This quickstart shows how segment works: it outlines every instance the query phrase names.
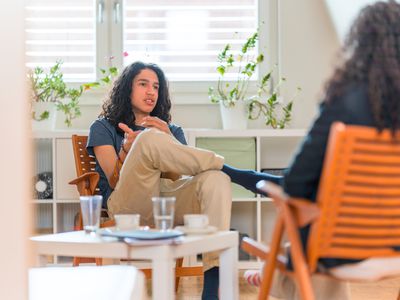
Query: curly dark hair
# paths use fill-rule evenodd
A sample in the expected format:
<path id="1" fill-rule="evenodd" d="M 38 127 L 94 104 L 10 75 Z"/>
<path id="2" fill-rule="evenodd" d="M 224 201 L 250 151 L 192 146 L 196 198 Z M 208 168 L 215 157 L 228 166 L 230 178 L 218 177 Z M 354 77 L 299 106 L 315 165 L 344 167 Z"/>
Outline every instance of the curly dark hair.
<path id="1" fill-rule="evenodd" d="M 342 53 L 342 64 L 336 69 L 332 78 L 327 84 L 325 102 L 332 102 L 343 94 L 350 85 L 359 83 L 366 84 L 368 97 L 372 110 L 375 125 L 380 131 L 385 128 L 390 128 L 393 132 L 400 127 L 400 5 L 394 1 L 390 0 L 386 2 L 378 2 L 362 9 L 358 17 L 353 24 L 345 41 Z"/>
<path id="2" fill-rule="evenodd" d="M 102 106 L 102 112 L 99 116 L 105 118 L 120 132 L 118 125 L 121 122 L 126 124 L 130 127 L 134 127 L 135 123 L 135 116 L 132 110 L 131 101 L 132 83 L 135 77 L 144 69 L 149 69 L 155 72 L 158 78 L 159 84 L 158 97 L 156 105 L 150 115 L 157 117 L 170 124 L 171 118 L 170 112 L 171 108 L 171 103 L 168 86 L 168 83 L 163 71 L 156 64 L 148 63 L 144 63 L 139 61 L 133 63 L 125 68 L 121 74 L 116 80 L 108 98 Z"/>

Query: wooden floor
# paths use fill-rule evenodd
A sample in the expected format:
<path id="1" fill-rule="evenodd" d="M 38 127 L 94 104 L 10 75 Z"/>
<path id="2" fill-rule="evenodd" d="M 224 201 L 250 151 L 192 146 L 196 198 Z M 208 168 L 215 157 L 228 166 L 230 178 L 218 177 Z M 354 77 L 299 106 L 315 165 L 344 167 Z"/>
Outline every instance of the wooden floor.
<path id="1" fill-rule="evenodd" d="M 351 300 L 397 300 L 397 295 L 400 289 L 400 278 L 395 278 L 397 279 L 385 280 L 371 284 L 361 284 L 359 283 L 350 285 L 351 293 Z M 177 297 L 178 300 L 201 300 L 202 278 L 198 277 L 185 277 L 181 279 L 180 288 Z M 240 300 L 252 300 L 257 299 L 257 289 L 247 284 L 240 275 Z M 328 299 L 321 299 L 324 300 L 330 300 Z M 269 299 L 273 300 L 273 298 Z M 150 284 L 149 289 L 150 291 Z"/>

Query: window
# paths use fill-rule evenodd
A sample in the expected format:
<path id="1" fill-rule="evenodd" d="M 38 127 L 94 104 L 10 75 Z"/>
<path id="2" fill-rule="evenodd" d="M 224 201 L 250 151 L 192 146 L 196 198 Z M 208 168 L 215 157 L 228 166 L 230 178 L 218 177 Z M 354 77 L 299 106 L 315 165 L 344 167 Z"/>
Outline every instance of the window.
<path id="1" fill-rule="evenodd" d="M 123 59 L 125 65 L 137 59 L 158 62 L 168 75 L 170 80 L 208 80 L 217 79 L 215 70 L 217 65 L 216 58 L 227 42 L 231 44 L 233 49 L 237 50 L 239 45 L 254 32 L 257 26 L 257 12 L 255 0 L 232 0 L 226 1 L 204 0 L 155 0 L 150 2 L 146 0 L 129 0 L 125 2 L 124 17 L 124 50 L 130 54 Z"/>
<path id="2" fill-rule="evenodd" d="M 47 68 L 53 65 L 58 60 L 63 60 L 63 65 L 64 77 L 70 81 L 91 81 L 95 79 L 96 69 L 96 64 L 95 60 L 96 54 L 95 28 L 93 25 L 95 22 L 95 14 L 94 5 L 92 0 L 71 0 L 65 1 L 43 0 L 29 0 L 26 9 L 26 56 L 27 66 L 31 68 L 37 66 L 41 66 Z"/>
<path id="3" fill-rule="evenodd" d="M 216 69 L 218 54 L 228 42 L 237 52 L 241 44 L 256 30 L 258 22 L 257 0 L 121 0 L 117 1 L 105 0 L 27 0 L 26 19 L 27 46 L 26 50 L 28 67 L 40 66 L 49 67 L 58 59 L 62 60 L 65 78 L 71 81 L 90 81 L 95 79 L 99 68 L 107 65 L 109 56 L 116 57 L 112 60 L 113 66 L 122 67 L 136 60 L 155 62 L 163 68 L 171 81 L 196 81 L 217 79 Z"/>

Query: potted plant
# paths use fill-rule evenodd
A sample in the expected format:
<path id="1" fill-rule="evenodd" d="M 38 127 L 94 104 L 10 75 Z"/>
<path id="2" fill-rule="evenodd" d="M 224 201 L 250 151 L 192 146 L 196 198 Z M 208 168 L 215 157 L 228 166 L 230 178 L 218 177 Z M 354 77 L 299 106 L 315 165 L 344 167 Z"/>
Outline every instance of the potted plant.
<path id="1" fill-rule="evenodd" d="M 30 98 L 32 106 L 32 119 L 36 121 L 41 122 L 55 117 L 55 109 L 63 112 L 65 116 L 64 122 L 69 128 L 71 125 L 73 120 L 81 115 L 79 103 L 79 99 L 82 94 L 87 88 L 81 85 L 77 88 L 72 88 L 68 87 L 64 80 L 63 75 L 60 68 L 62 64 L 62 61 L 57 61 L 55 65 L 51 67 L 47 73 L 40 67 L 36 67 L 29 72 L 28 76 L 31 86 L 31 96 Z M 47 124 L 41 123 L 45 126 L 36 126 L 43 129 L 49 129 Z M 53 123 L 50 127 L 54 127 Z"/>
<path id="2" fill-rule="evenodd" d="M 274 128 L 283 128 L 290 122 L 293 100 L 289 101 L 286 105 L 279 103 L 277 94 L 280 86 L 285 79 L 281 78 L 278 83 L 271 92 L 269 88 L 272 74 L 274 69 L 263 75 L 257 84 L 257 91 L 255 95 L 248 95 L 248 91 L 250 80 L 257 68 L 264 60 L 264 55 L 261 53 L 256 56 L 250 51 L 256 47 L 258 38 L 258 31 L 251 35 L 246 41 L 237 55 L 232 52 L 230 44 L 227 44 L 218 56 L 218 60 L 219 64 L 217 68 L 219 75 L 217 88 L 210 87 L 208 91 L 209 98 L 212 103 L 220 103 L 221 115 L 224 129 L 245 129 L 247 126 L 247 119 L 253 120 L 258 119 L 262 114 L 265 118 L 265 124 Z M 239 67 L 235 82 L 226 81 L 224 77 L 228 71 L 235 67 Z"/>

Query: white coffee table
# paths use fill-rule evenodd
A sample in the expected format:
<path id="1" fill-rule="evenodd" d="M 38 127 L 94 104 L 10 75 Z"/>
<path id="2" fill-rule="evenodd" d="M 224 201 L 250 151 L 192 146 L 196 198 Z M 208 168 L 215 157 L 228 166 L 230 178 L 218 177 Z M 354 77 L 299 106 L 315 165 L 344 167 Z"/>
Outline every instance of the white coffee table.
<path id="1" fill-rule="evenodd" d="M 238 300 L 238 271 L 237 267 L 238 259 L 238 233 L 233 231 L 225 231 L 207 235 L 193 235 L 185 236 L 181 244 L 175 245 L 131 246 L 114 238 L 108 238 L 88 235 L 81 231 L 68 232 L 48 235 L 43 235 L 30 238 L 31 241 L 38 257 L 38 264 L 43 267 L 47 262 L 46 255 L 53 255 L 87 257 L 96 257 L 120 259 L 135 259 L 152 260 L 152 266 L 153 282 L 152 289 L 153 299 L 161 299 L 170 300 L 174 299 L 174 274 L 175 260 L 178 258 L 213 251 L 221 251 L 220 256 L 220 296 L 222 300 Z"/>

